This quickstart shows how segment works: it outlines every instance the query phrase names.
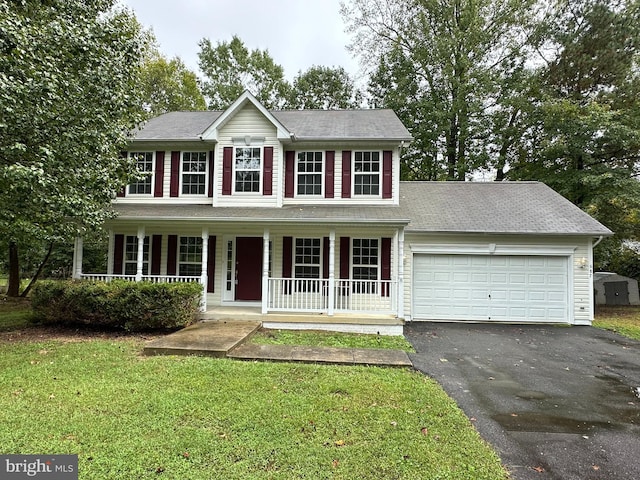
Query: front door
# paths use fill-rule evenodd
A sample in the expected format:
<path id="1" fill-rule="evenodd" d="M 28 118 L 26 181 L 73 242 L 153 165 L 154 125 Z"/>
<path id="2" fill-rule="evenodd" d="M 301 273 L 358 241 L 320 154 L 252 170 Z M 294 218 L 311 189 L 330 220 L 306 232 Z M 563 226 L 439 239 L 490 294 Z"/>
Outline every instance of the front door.
<path id="1" fill-rule="evenodd" d="M 235 300 L 260 301 L 262 297 L 262 274 L 263 252 L 263 239 L 260 237 L 236 237 L 236 253 L 235 258 L 236 262 L 235 277 Z"/>

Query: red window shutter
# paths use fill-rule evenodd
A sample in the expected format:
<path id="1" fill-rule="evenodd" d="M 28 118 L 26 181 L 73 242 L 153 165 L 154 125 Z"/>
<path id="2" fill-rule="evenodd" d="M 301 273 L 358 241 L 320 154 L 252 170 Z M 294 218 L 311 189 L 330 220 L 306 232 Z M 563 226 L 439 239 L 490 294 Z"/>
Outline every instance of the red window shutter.
<path id="1" fill-rule="evenodd" d="M 223 170 L 222 193 L 224 195 L 231 195 L 232 189 L 232 167 L 233 147 L 224 147 L 223 152 Z"/>
<path id="2" fill-rule="evenodd" d="M 294 196 L 295 180 L 294 182 L 295 162 L 295 151 L 286 151 L 285 156 L 285 198 L 293 198 Z"/>
<path id="3" fill-rule="evenodd" d="M 213 197 L 214 173 L 214 152 L 213 150 L 209 152 L 208 177 L 208 197 Z"/>
<path id="4" fill-rule="evenodd" d="M 167 266 L 167 275 L 175 276 L 177 271 L 177 257 L 178 239 L 177 235 L 168 235 Z"/>
<path id="5" fill-rule="evenodd" d="M 114 249 L 113 270 L 113 274 L 119 275 L 123 273 L 123 264 L 124 242 L 124 235 L 120 234 L 116 234 L 114 237 Z"/>
<path id="6" fill-rule="evenodd" d="M 123 186 L 121 190 L 117 192 L 116 196 L 119 197 L 125 197 L 126 193 L 126 186 Z M 121 158 L 122 159 L 127 157 L 128 153 L 127 151 L 121 151 L 119 154 L 119 158 Z"/>
<path id="7" fill-rule="evenodd" d="M 170 184 L 170 197 L 179 197 L 179 187 L 180 157 L 180 151 L 171 151 L 171 161 Z"/>
<path id="8" fill-rule="evenodd" d="M 323 264 L 322 269 L 323 271 L 322 278 L 326 279 L 329 278 L 329 237 L 323 237 Z"/>
<path id="9" fill-rule="evenodd" d="M 288 279 L 292 278 L 293 242 L 293 237 L 283 237 L 283 252 L 282 275 L 283 278 Z M 293 290 L 293 280 L 284 280 L 284 294 L 291 294 Z"/>
<path id="10" fill-rule="evenodd" d="M 340 279 L 350 279 L 350 237 L 340 237 Z"/>
<path id="11" fill-rule="evenodd" d="M 334 198 L 334 178 L 335 156 L 335 151 L 325 151 L 325 198 Z"/>
<path id="12" fill-rule="evenodd" d="M 342 153 L 342 198 L 351 198 L 351 151 L 343 150 Z"/>
<path id="13" fill-rule="evenodd" d="M 151 252 L 151 256 L 150 275 L 160 275 L 161 260 L 162 246 L 162 235 L 152 235 Z"/>
<path id="14" fill-rule="evenodd" d="M 208 274 L 207 287 L 207 292 L 211 293 L 215 293 L 215 265 L 216 243 L 216 236 L 210 236 L 208 244 L 207 270 Z"/>
<path id="15" fill-rule="evenodd" d="M 264 147 L 263 172 L 263 195 L 272 195 L 273 169 L 273 147 Z"/>
<path id="16" fill-rule="evenodd" d="M 383 151 L 382 186 L 382 198 L 392 198 L 392 151 Z"/>
<path id="17" fill-rule="evenodd" d="M 155 176 L 154 197 L 163 197 L 164 168 L 164 161 L 165 151 L 156 151 L 155 166 Z"/>
<path id="18" fill-rule="evenodd" d="M 381 280 L 391 280 L 391 252 L 392 238 L 382 238 L 381 247 Z M 382 284 L 381 295 L 386 297 L 389 296 L 389 284 Z"/>

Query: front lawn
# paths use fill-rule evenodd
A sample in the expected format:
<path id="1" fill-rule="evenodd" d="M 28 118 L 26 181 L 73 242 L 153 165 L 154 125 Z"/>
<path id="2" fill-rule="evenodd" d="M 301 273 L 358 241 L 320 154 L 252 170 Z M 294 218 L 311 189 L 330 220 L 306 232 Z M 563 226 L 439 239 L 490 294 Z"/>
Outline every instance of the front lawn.
<path id="1" fill-rule="evenodd" d="M 93 335 L 60 330 L 48 335 L 45 327 L 32 327 L 17 331 L 0 333 L 0 453 L 67 453 L 79 455 L 80 479 L 166 478 L 171 479 L 251 478 L 362 479 L 507 479 L 497 455 L 479 436 L 470 422 L 434 381 L 408 369 L 251 362 L 195 357 L 140 357 L 144 338 L 139 336 Z M 0 308 L 0 326 L 6 314 Z"/>
<path id="2" fill-rule="evenodd" d="M 595 317 L 593 325 L 599 328 L 610 330 L 633 339 L 640 340 L 640 306 L 621 306 L 617 307 L 609 306 L 596 306 Z"/>

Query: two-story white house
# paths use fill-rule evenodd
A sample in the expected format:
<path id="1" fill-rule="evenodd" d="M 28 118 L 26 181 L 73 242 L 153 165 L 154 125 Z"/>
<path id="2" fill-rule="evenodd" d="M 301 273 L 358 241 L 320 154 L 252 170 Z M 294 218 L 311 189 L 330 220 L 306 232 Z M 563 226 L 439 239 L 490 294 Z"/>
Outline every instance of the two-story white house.
<path id="1" fill-rule="evenodd" d="M 440 320 L 538 322 L 588 324 L 593 319 L 592 244 L 612 232 L 541 183 L 400 182 L 400 155 L 412 137 L 392 110 L 268 111 L 247 91 L 225 111 L 172 112 L 150 120 L 134 137 L 127 153 L 148 176 L 126 187 L 112 203 L 118 217 L 109 222 L 108 273 L 99 276 L 82 274 L 82 240 L 76 242 L 75 277 L 161 281 L 199 281 L 204 287 L 203 307 L 209 311 L 238 306 L 253 308 L 267 326 L 290 328 L 314 328 L 399 334 L 404 320 Z"/>

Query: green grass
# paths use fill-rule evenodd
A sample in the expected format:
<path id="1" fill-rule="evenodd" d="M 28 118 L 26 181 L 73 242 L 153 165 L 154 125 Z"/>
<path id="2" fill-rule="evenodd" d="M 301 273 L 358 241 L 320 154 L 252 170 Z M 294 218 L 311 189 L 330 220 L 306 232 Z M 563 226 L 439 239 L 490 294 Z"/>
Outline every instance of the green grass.
<path id="1" fill-rule="evenodd" d="M 251 338 L 251 343 L 262 344 L 289 345 L 297 345 L 320 346 L 350 348 L 366 348 L 393 349 L 402 350 L 408 352 L 415 352 L 412 346 L 403 336 L 391 336 L 364 334 L 352 334 L 331 332 L 313 331 L 273 330 L 262 329 Z"/>
<path id="2" fill-rule="evenodd" d="M 597 327 L 613 331 L 621 335 L 638 340 L 640 340 L 640 307 L 636 306 L 606 307 L 604 306 L 597 306 L 593 325 Z"/>
<path id="3" fill-rule="evenodd" d="M 5 331 L 9 331 L 29 326 L 33 317 L 28 300 L 20 299 L 11 299 L 0 295 L 0 332 Z"/>

